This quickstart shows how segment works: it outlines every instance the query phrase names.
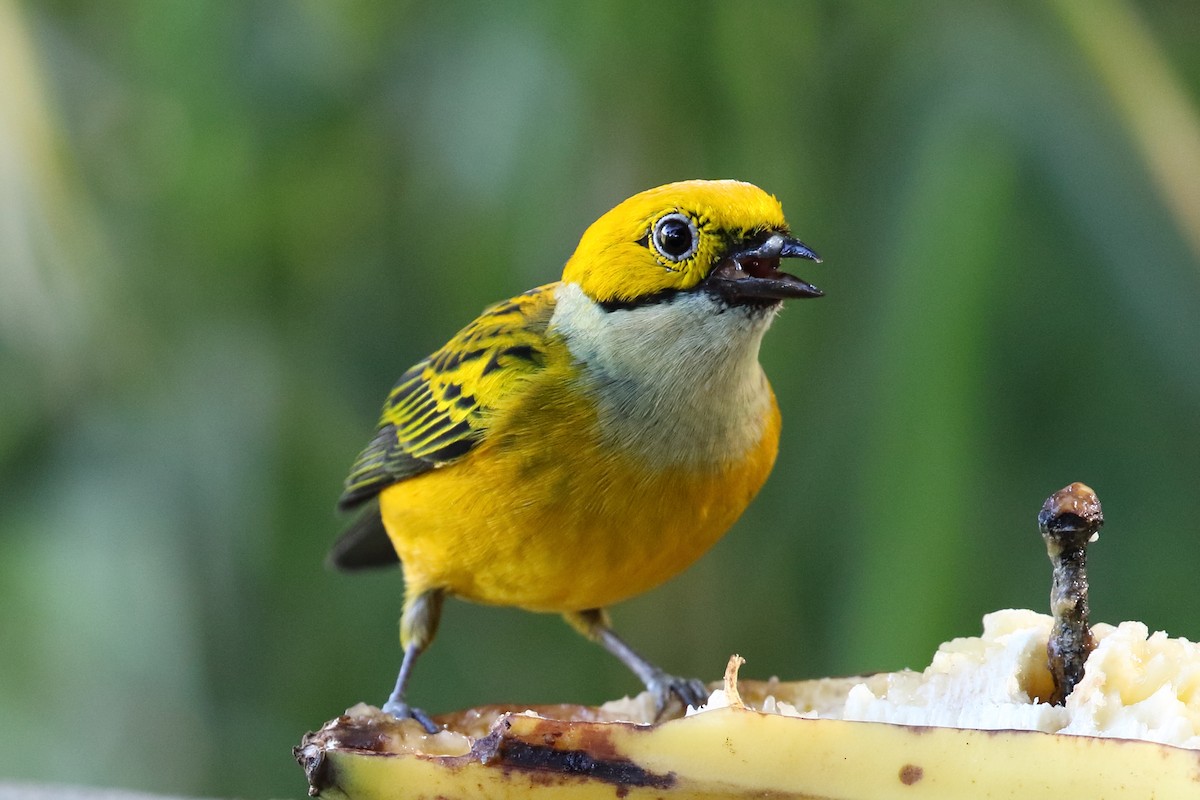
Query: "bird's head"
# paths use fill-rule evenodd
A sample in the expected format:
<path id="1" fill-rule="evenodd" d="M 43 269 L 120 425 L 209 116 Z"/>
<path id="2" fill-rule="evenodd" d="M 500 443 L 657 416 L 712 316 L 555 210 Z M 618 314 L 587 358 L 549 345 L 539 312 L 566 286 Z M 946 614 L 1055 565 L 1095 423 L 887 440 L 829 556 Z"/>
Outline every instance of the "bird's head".
<path id="1" fill-rule="evenodd" d="M 590 299 L 608 308 L 633 307 L 670 298 L 681 292 L 705 291 L 716 295 L 732 305 L 777 306 L 783 299 L 821 296 L 816 287 L 779 269 L 782 257 L 820 260 L 812 250 L 791 236 L 777 198 L 750 184 L 731 180 L 696 180 L 669 184 L 636 194 L 597 219 L 586 231 L 564 270 L 563 281 L 577 284 Z"/>

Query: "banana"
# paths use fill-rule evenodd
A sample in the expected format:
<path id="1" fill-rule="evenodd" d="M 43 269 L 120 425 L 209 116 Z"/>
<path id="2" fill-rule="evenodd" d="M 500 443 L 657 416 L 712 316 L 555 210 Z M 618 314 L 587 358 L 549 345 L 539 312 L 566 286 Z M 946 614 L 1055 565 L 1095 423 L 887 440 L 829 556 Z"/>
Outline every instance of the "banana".
<path id="1" fill-rule="evenodd" d="M 432 736 L 411 720 L 401 721 L 361 704 L 307 736 L 295 752 L 308 777 L 311 795 L 326 798 L 572 798 L 822 798 L 828 800 L 1039 798 L 1200 798 L 1200 646 L 1148 632 L 1138 623 L 1095 627 L 1097 647 L 1088 659 L 1084 678 L 1062 707 L 1044 703 L 1050 684 L 1044 659 L 1051 618 L 1025 611 L 1007 611 L 985 616 L 983 637 L 955 640 L 942 646 L 927 670 L 789 683 L 738 680 L 741 658 L 734 656 L 705 709 L 652 726 L 653 706 L 647 695 L 594 708 L 558 706 L 533 709 L 488 707 L 437 718 L 443 729 Z"/>

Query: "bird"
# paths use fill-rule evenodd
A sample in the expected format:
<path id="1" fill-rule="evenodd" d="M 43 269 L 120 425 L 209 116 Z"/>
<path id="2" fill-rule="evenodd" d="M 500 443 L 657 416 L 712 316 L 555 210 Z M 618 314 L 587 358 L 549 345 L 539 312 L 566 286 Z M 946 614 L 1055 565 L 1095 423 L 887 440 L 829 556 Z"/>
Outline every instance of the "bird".
<path id="1" fill-rule="evenodd" d="M 687 180 L 643 191 L 616 205 L 585 230 L 559 279 L 489 307 L 440 348 L 405 372 L 388 395 L 373 437 L 354 461 L 337 504 L 341 510 L 362 509 L 329 552 L 332 566 L 349 571 L 401 563 L 405 588 L 400 628 L 403 657 L 396 684 L 382 710 L 436 732 L 432 717 L 406 700 L 414 664 L 433 641 L 446 597 L 562 615 L 571 626 L 620 659 L 650 691 L 660 717 L 673 698 L 698 708 L 708 697 L 701 681 L 677 677 L 648 661 L 614 631 L 607 608 L 666 582 L 701 557 L 738 519 L 765 482 L 777 456 L 782 414 L 758 358 L 761 340 L 785 300 L 820 297 L 821 289 L 780 269 L 782 259 L 821 259 L 791 233 L 777 198 L 752 184 L 733 180 Z"/>

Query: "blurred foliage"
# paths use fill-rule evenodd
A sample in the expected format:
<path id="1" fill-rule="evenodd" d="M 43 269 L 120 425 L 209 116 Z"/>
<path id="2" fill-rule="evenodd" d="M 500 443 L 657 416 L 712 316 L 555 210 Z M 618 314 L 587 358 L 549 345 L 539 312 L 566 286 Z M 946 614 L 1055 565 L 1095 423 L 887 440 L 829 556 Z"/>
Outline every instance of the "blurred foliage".
<path id="1" fill-rule="evenodd" d="M 304 732 L 358 700 L 382 701 L 398 666 L 399 574 L 346 577 L 323 570 L 322 559 L 340 524 L 331 507 L 393 379 L 489 303 L 554 278 L 587 223 L 632 192 L 682 177 L 740 177 L 779 195 L 795 230 L 826 258 L 805 272 L 829 296 L 785 310 L 763 348 L 786 422 L 778 465 L 760 499 L 712 554 L 666 587 L 615 609 L 616 624 L 632 642 L 671 670 L 716 679 L 731 651 L 747 656 L 746 676 L 795 678 L 923 665 L 939 640 L 978 632 L 981 614 L 1003 606 L 1046 607 L 1049 569 L 1033 520 L 1045 495 L 1075 479 L 1095 486 L 1109 522 L 1093 557 L 1095 618 L 1136 620 L 1198 638 L 1196 504 L 1200 457 L 1200 231 L 1196 218 L 1200 33 L 1193 2 L 779 2 L 397 3 L 0 1 L 0 713 L 6 757 L 0 776 L 244 797 L 299 795 L 303 785 L 288 751 Z M 622 667 L 551 617 L 451 603 L 438 641 L 418 667 L 412 699 L 435 712 L 486 702 L 597 702 L 638 688 Z"/>

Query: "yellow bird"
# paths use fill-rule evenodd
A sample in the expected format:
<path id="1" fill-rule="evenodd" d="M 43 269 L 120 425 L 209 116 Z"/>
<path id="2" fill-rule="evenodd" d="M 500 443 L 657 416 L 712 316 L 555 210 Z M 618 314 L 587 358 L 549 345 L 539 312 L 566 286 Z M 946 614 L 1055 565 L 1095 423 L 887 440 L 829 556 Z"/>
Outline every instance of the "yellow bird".
<path id="1" fill-rule="evenodd" d="M 401 625 L 403 664 L 384 710 L 436 729 L 427 715 L 406 703 L 406 690 L 415 660 L 432 642 L 445 596 L 563 615 L 570 624 L 617 656 L 652 690 L 661 713 L 672 694 L 696 706 L 707 697 L 701 682 L 674 677 L 642 658 L 613 632 L 604 608 L 660 585 L 692 564 L 730 528 L 762 486 L 776 458 L 781 416 L 758 357 L 761 339 L 785 299 L 821 296 L 818 288 L 779 269 L 781 258 L 820 259 L 790 233 L 778 200 L 748 182 L 696 180 L 666 185 L 631 196 L 588 227 L 560 279 L 488 308 L 440 349 L 408 370 L 388 396 L 376 434 L 354 463 L 338 505 L 345 509 L 371 504 L 336 543 L 330 561 L 343 570 L 402 562 L 406 589 Z"/>

